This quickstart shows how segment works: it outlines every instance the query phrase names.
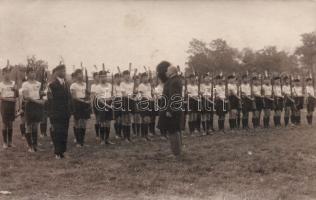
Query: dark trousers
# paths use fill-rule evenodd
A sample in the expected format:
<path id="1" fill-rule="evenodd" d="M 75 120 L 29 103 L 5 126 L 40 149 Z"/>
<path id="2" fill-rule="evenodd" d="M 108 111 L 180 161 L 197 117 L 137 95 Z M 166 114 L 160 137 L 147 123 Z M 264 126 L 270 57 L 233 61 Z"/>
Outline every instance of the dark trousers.
<path id="1" fill-rule="evenodd" d="M 69 117 L 68 119 L 58 120 L 51 120 L 52 122 L 52 135 L 55 151 L 53 152 L 57 155 L 62 155 L 66 152 L 67 146 L 68 131 L 69 125 Z"/>

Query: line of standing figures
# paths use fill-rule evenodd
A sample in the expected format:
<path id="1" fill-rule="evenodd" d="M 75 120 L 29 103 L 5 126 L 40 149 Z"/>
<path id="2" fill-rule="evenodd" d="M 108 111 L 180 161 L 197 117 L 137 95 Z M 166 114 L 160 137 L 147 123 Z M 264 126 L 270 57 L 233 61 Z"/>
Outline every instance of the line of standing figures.
<path id="1" fill-rule="evenodd" d="M 54 68 L 53 73 L 54 78 L 48 83 L 45 71 L 40 81 L 36 79 L 36 68 L 29 64 L 26 70 L 26 78 L 19 89 L 17 83 L 11 79 L 10 73 L 12 69 L 9 65 L 2 69 L 3 80 L 0 84 L 3 148 L 12 147 L 13 122 L 17 117 L 21 117 L 20 130 L 27 143 L 29 152 L 34 154 L 38 149 L 38 128 L 41 135 L 46 135 L 48 119 L 51 125 L 49 129 L 54 146 L 54 152 L 57 159 L 63 158 L 66 150 L 69 124 L 69 119 L 73 115 L 74 124 L 73 129 L 76 145 L 79 148 L 85 145 L 85 139 L 87 123 L 93 113 L 95 117 L 94 126 L 97 140 L 102 145 L 114 144 L 110 141 L 110 130 L 112 120 L 116 138 L 132 144 L 132 136 L 140 137 L 145 141 L 151 141 L 151 135 L 155 135 L 158 128 L 162 139 L 168 139 L 168 128 L 164 124 L 156 123 L 160 112 L 159 108 L 164 104 L 163 97 L 164 84 L 149 71 L 131 75 L 131 69 L 111 75 L 104 69 L 93 74 L 93 84 L 88 80 L 87 71 L 83 69 L 76 69 L 71 75 L 71 84 L 65 79 L 66 73 L 66 66 L 61 64 Z M 312 76 L 301 77 L 284 74 L 280 75 L 245 74 L 238 76 L 233 73 L 225 76 L 221 73 L 214 75 L 207 74 L 201 75 L 190 74 L 182 75 L 179 70 L 177 75 L 182 81 L 181 104 L 181 118 L 179 125 L 184 133 L 188 129 L 190 135 L 200 134 L 204 135 L 215 133 L 214 126 L 214 114 L 218 120 L 217 130 L 225 133 L 225 120 L 228 113 L 229 132 L 239 129 L 249 130 L 249 114 L 252 113 L 251 118 L 253 129 L 261 128 L 261 118 L 263 122 L 263 128 L 269 128 L 272 117 L 275 127 L 281 127 L 281 116 L 283 116 L 284 126 L 301 124 L 301 112 L 305 107 L 307 111 L 306 117 L 308 125 L 312 125 L 313 115 L 315 104 L 315 95 Z M 146 109 L 140 109 L 145 101 Z M 166 105 L 170 107 L 170 98 Z"/>

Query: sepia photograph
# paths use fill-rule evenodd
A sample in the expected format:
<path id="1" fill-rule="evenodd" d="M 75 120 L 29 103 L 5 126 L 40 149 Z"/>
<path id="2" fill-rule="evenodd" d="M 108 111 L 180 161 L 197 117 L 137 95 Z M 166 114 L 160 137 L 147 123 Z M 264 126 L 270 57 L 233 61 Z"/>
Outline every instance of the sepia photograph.
<path id="1" fill-rule="evenodd" d="M 0 200 L 224 200 L 316 200 L 316 115 L 314 111 L 316 102 L 316 0 L 170 0 L 54 0 L 0 0 Z"/>

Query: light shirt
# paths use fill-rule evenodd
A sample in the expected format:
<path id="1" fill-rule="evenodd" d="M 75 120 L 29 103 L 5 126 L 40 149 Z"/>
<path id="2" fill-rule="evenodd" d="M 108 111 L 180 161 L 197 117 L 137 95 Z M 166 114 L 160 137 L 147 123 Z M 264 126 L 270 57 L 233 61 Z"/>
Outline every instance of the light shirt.
<path id="1" fill-rule="evenodd" d="M 95 93 L 95 96 L 105 98 L 111 98 L 112 94 L 111 96 L 112 85 L 109 83 L 105 83 L 107 84 L 95 84 L 95 85 L 93 89 L 94 90 L 93 93 Z M 91 91 L 92 93 L 92 88 Z"/>
<path id="2" fill-rule="evenodd" d="M 211 96 L 212 94 L 212 84 L 210 83 L 208 84 L 201 84 L 200 88 L 201 92 L 204 96 Z"/>
<path id="3" fill-rule="evenodd" d="M 282 97 L 282 89 L 280 85 L 277 85 L 273 86 L 273 91 L 274 95 L 278 97 Z"/>
<path id="4" fill-rule="evenodd" d="M 97 88 L 99 84 L 93 83 L 91 86 L 91 90 L 90 88 L 91 93 L 96 93 L 96 88 Z"/>
<path id="5" fill-rule="evenodd" d="M 315 93 L 314 88 L 313 86 L 306 86 L 306 91 L 307 95 L 309 95 L 315 97 Z"/>
<path id="6" fill-rule="evenodd" d="M 272 96 L 272 85 L 265 85 L 265 83 L 262 87 L 263 91 L 265 96 Z"/>
<path id="7" fill-rule="evenodd" d="M 10 81 L 12 82 L 9 84 L 2 82 L 0 82 L 0 94 L 2 98 L 10 98 L 15 97 L 14 87 L 15 85 L 14 81 Z"/>
<path id="8" fill-rule="evenodd" d="M 128 82 L 122 81 L 124 82 L 121 82 L 120 86 L 121 92 L 123 96 L 131 96 L 133 93 L 134 86 L 133 82 Z"/>
<path id="9" fill-rule="evenodd" d="M 122 93 L 120 85 L 116 85 L 116 83 L 113 87 L 114 91 L 113 90 L 113 95 L 116 97 L 122 97 Z"/>
<path id="10" fill-rule="evenodd" d="M 198 86 L 196 85 L 188 84 L 187 87 L 187 91 L 189 95 L 189 96 L 193 97 L 197 97 L 198 95 Z"/>
<path id="11" fill-rule="evenodd" d="M 154 89 L 154 92 L 157 97 L 161 96 L 163 92 L 163 86 L 164 88 L 163 84 L 161 84 L 157 85 Z"/>
<path id="12" fill-rule="evenodd" d="M 242 94 L 246 95 L 247 96 L 251 96 L 251 87 L 249 83 L 246 84 L 242 83 L 241 86 L 241 90 Z"/>
<path id="13" fill-rule="evenodd" d="M 86 83 L 83 83 L 85 82 L 78 84 L 80 83 L 75 82 L 71 84 L 70 89 L 70 90 L 76 94 L 76 97 L 81 99 L 85 98 L 86 87 Z"/>
<path id="14" fill-rule="evenodd" d="M 295 97 L 299 96 L 303 96 L 303 87 L 299 86 L 294 86 L 293 89 L 293 96 L 297 96 Z"/>
<path id="15" fill-rule="evenodd" d="M 32 82 L 32 83 L 28 81 L 27 81 L 22 84 L 22 93 L 27 93 L 27 96 L 33 99 L 38 100 L 40 99 L 40 93 L 39 95 L 40 91 L 41 83 L 37 81 Z"/>
<path id="16" fill-rule="evenodd" d="M 253 94 L 256 96 L 261 96 L 261 86 L 259 85 L 260 86 L 253 85 Z"/>
<path id="17" fill-rule="evenodd" d="M 145 84 L 146 83 L 141 83 L 138 87 L 138 92 L 140 93 L 141 97 L 145 97 L 150 99 L 151 97 L 152 99 L 151 90 L 151 85 L 149 83 Z"/>
<path id="18" fill-rule="evenodd" d="M 284 95 L 289 95 L 287 96 L 291 95 L 291 89 L 290 85 L 283 85 L 282 88 L 282 93 L 283 91 Z"/>
<path id="19" fill-rule="evenodd" d="M 228 93 L 231 94 L 236 95 L 237 94 L 237 90 L 238 90 L 237 84 L 234 84 L 228 83 L 227 88 L 228 86 Z"/>
<path id="20" fill-rule="evenodd" d="M 64 85 L 65 84 L 65 80 L 63 78 L 57 77 L 57 80 L 61 83 L 59 84 Z"/>
<path id="21" fill-rule="evenodd" d="M 215 93 L 216 97 L 220 98 L 221 99 L 225 99 L 226 95 L 224 94 L 226 93 L 225 90 L 225 85 L 216 85 L 214 89 L 215 89 Z"/>

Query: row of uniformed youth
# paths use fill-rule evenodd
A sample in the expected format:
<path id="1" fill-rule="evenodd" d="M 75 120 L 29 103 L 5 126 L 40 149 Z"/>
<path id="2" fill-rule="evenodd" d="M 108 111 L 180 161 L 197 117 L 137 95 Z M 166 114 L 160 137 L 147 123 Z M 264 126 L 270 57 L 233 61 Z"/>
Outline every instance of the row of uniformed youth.
<path id="1" fill-rule="evenodd" d="M 225 77 L 220 74 L 213 78 L 208 75 L 201 77 L 201 81 L 193 75 L 188 76 L 188 82 L 185 90 L 188 97 L 188 124 L 191 135 L 196 131 L 200 132 L 201 123 L 203 128 L 202 133 L 207 134 L 214 130 L 213 125 L 213 117 L 215 113 L 218 117 L 218 129 L 224 132 L 226 114 L 228 113 L 230 131 L 238 128 L 249 129 L 249 114 L 252 113 L 252 123 L 254 129 L 261 127 L 261 118 L 265 129 L 270 127 L 270 118 L 273 117 L 274 127 L 281 127 L 281 115 L 284 110 L 284 126 L 288 126 L 289 124 L 298 125 L 301 123 L 301 111 L 305 104 L 307 112 L 306 117 L 308 124 L 312 125 L 313 114 L 315 103 L 315 94 L 312 77 L 310 75 L 302 79 L 298 76 L 294 78 L 286 74 L 280 75 L 268 75 L 266 72 L 264 76 L 260 74 L 254 74 L 250 76 L 246 73 L 237 78 L 234 73 Z"/>
<path id="2" fill-rule="evenodd" d="M 241 81 L 233 74 L 225 77 L 220 74 L 213 78 L 208 75 L 203 76 L 200 82 L 193 74 L 183 78 L 184 84 L 183 94 L 185 98 L 184 105 L 183 130 L 188 125 L 191 135 L 196 131 L 207 134 L 213 131 L 213 118 L 214 114 L 218 115 L 218 130 L 224 130 L 226 114 L 229 113 L 229 125 L 232 130 L 239 128 L 241 123 L 243 129 L 249 129 L 249 112 L 253 113 L 252 118 L 253 128 L 260 127 L 261 114 L 263 111 L 263 126 L 268 129 L 272 112 L 275 126 L 281 126 L 281 114 L 284 110 L 284 125 L 288 125 L 290 121 L 294 124 L 300 124 L 302 105 L 307 107 L 307 122 L 311 125 L 315 102 L 315 96 L 311 78 L 301 79 L 288 76 L 276 76 L 270 77 L 250 76 L 246 74 L 241 77 Z M 149 100 L 149 108 L 155 107 L 154 100 L 161 97 L 163 85 L 159 83 L 155 83 L 149 73 L 144 73 L 132 76 L 128 70 L 110 77 L 108 72 L 104 70 L 94 74 L 94 82 L 91 87 L 87 87 L 83 71 L 79 69 L 72 73 L 72 83 L 70 89 L 72 100 L 71 108 L 74 120 L 73 130 L 77 147 L 84 146 L 87 122 L 93 112 L 95 116 L 95 134 L 101 144 L 111 144 L 109 139 L 110 133 L 111 121 L 114 120 L 115 137 L 120 138 L 127 142 L 131 142 L 131 132 L 147 141 L 150 140 L 149 134 L 155 134 L 155 128 L 158 127 L 163 138 L 167 137 L 165 129 L 155 122 L 159 111 L 141 110 L 137 105 L 137 101 Z M 16 101 L 21 99 L 21 120 L 20 129 L 22 134 L 26 139 L 30 152 L 35 152 L 37 148 L 37 130 L 39 125 L 42 136 L 47 134 L 47 120 L 50 116 L 52 111 L 48 101 L 50 94 L 47 85 L 36 81 L 36 68 L 28 67 L 26 73 L 27 79 L 19 90 L 10 78 L 10 67 L 3 68 L 3 80 L 0 86 L 2 104 L 1 109 L 3 124 L 3 136 L 4 148 L 12 146 L 12 125 L 16 115 Z M 122 109 L 113 109 L 118 101 Z M 59 80 L 62 84 L 67 85 L 64 80 Z M 187 124 L 185 116 L 188 116 Z M 201 124 L 204 129 L 200 130 Z"/>

